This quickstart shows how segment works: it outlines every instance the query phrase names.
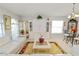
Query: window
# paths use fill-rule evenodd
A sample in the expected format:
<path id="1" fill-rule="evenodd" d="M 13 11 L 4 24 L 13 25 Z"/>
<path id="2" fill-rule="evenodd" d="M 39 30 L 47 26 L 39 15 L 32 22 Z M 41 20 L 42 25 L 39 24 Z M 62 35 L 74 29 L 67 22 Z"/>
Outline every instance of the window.
<path id="1" fill-rule="evenodd" d="M 3 35 L 1 23 L 0 24 L 0 37 L 4 36 Z"/>
<path id="2" fill-rule="evenodd" d="M 0 37 L 3 37 L 5 33 L 4 31 L 4 27 L 3 20 L 0 16 Z"/>
<path id="3" fill-rule="evenodd" d="M 52 21 L 52 33 L 63 33 L 63 21 L 61 20 L 56 20 Z"/>
<path id="4" fill-rule="evenodd" d="M 12 40 L 17 40 L 15 39 L 19 36 L 19 32 L 18 21 L 16 19 L 12 19 L 11 21 L 11 25 L 12 33 Z"/>

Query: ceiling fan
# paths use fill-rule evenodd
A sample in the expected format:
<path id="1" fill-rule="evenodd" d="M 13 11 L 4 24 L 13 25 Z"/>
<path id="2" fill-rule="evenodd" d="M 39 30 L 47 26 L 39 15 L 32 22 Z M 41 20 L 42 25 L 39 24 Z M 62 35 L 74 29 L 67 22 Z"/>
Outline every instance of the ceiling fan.
<path id="1" fill-rule="evenodd" d="M 73 3 L 72 13 L 68 16 L 69 20 L 70 18 L 74 18 L 79 17 L 79 14 L 75 13 L 75 3 Z"/>

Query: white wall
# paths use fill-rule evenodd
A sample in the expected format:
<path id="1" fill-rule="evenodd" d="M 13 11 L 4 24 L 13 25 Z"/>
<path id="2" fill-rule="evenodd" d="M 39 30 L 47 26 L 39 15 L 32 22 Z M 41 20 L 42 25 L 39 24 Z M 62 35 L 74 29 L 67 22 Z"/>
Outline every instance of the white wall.
<path id="1" fill-rule="evenodd" d="M 52 27 L 50 23 L 50 32 L 49 33 L 50 37 L 52 40 L 57 39 L 63 39 L 64 38 L 63 33 L 61 34 L 52 34 L 51 31 Z M 70 20 L 66 17 L 68 16 L 54 16 L 50 15 L 53 17 L 48 18 L 52 21 L 53 20 L 62 20 L 66 22 L 68 22 Z M 35 23 L 38 23 L 39 25 L 40 20 L 39 22 L 35 21 L 35 19 L 34 18 L 30 18 L 31 21 L 36 22 L 32 24 L 34 25 L 32 26 L 36 26 L 32 28 L 34 29 L 32 30 L 37 31 L 35 30 L 39 31 L 39 28 L 41 32 L 41 28 L 40 26 Z M 44 26 L 44 22 L 43 24 L 41 23 L 43 27 L 42 30 L 44 30 L 45 32 L 46 27 Z M 29 20 L 28 16 L 27 18 L 24 18 L 22 19 Z M 78 24 L 78 34 L 79 32 L 79 22 Z M 78 21 L 79 18 L 77 18 L 78 22 L 79 20 Z M 48 17 L 43 17 L 46 18 Z M 34 28 L 37 27 L 36 29 Z M 45 21 L 46 21 L 46 20 L 45 19 Z M 67 26 L 67 25 L 66 24 L 66 26 Z M 34 35 L 34 34 L 33 33 L 33 35 Z"/>
<path id="2" fill-rule="evenodd" d="M 51 22 L 52 24 L 52 20 L 59 20 L 68 21 L 67 17 L 65 16 L 54 16 L 53 18 L 49 18 L 50 20 L 50 24 L 49 29 L 50 27 L 49 32 L 50 33 L 46 32 L 46 24 L 47 20 L 46 19 L 42 19 L 42 22 L 41 20 L 33 19 L 31 20 L 33 25 L 33 30 L 34 31 L 30 32 L 30 39 L 35 39 L 36 37 L 40 37 L 40 34 L 42 34 L 46 37 L 47 37 L 51 38 L 49 40 L 62 39 L 63 39 L 64 35 L 63 37 L 63 33 L 61 34 L 52 34 L 51 32 L 52 28 L 51 24 L 52 26 Z"/>
<path id="3" fill-rule="evenodd" d="M 66 22 L 67 22 L 67 23 L 66 27 L 68 24 L 69 19 L 65 16 L 56 16 L 58 17 L 53 17 L 52 21 L 53 20 L 62 20 Z M 54 39 L 63 39 L 64 38 L 63 33 L 61 34 L 52 34 L 51 32 L 51 38 Z M 78 21 L 78 34 L 79 32 L 79 17 L 75 19 Z"/>
<path id="4" fill-rule="evenodd" d="M 29 32 L 30 38 L 30 39 L 34 40 L 32 39 L 37 39 L 42 35 L 46 38 L 50 37 L 49 36 L 49 34 L 50 33 L 46 32 L 46 25 L 47 19 L 33 19 L 32 21 L 31 19 L 32 25 L 32 31 Z M 29 25 L 30 25 L 30 24 L 29 23 Z"/>
<path id="5" fill-rule="evenodd" d="M 54 34 L 50 32 L 51 34 L 51 38 L 52 40 L 59 39 L 57 40 L 63 39 L 64 35 L 63 37 L 63 33 L 59 34 Z M 65 16 L 55 16 L 51 19 L 54 20 L 59 20 L 68 21 L 67 17 Z M 51 30 L 52 32 L 52 24 L 50 28 Z"/>
<path id="6" fill-rule="evenodd" d="M 19 20 L 19 16 L 5 9 L 1 8 L 0 9 L 0 20 L 3 19 L 3 15 L 7 15 L 12 17 L 10 18 L 16 18 L 14 19 Z M 10 38 L 11 34 L 11 31 L 7 31 L 7 34 L 4 36 L 9 36 Z"/>

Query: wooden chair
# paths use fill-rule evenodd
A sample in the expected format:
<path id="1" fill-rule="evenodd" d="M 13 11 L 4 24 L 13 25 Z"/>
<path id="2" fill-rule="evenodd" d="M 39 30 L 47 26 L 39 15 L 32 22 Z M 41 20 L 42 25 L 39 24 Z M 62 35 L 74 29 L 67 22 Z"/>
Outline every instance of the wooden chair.
<path id="1" fill-rule="evenodd" d="M 67 43 L 69 40 L 69 34 L 64 34 L 64 39 Z"/>
<path id="2" fill-rule="evenodd" d="M 75 39 L 74 37 L 74 42 L 75 44 L 79 44 L 79 38 L 77 36 Z"/>

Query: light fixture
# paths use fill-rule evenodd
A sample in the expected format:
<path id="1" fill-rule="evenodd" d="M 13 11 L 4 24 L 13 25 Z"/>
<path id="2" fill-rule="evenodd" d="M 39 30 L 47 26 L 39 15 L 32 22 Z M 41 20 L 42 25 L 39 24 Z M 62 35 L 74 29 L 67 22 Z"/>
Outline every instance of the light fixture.
<path id="1" fill-rule="evenodd" d="M 68 18 L 73 18 L 73 19 L 77 17 L 79 17 L 79 14 L 76 14 L 75 11 L 75 3 L 73 3 L 73 6 L 71 15 L 68 16 Z"/>

